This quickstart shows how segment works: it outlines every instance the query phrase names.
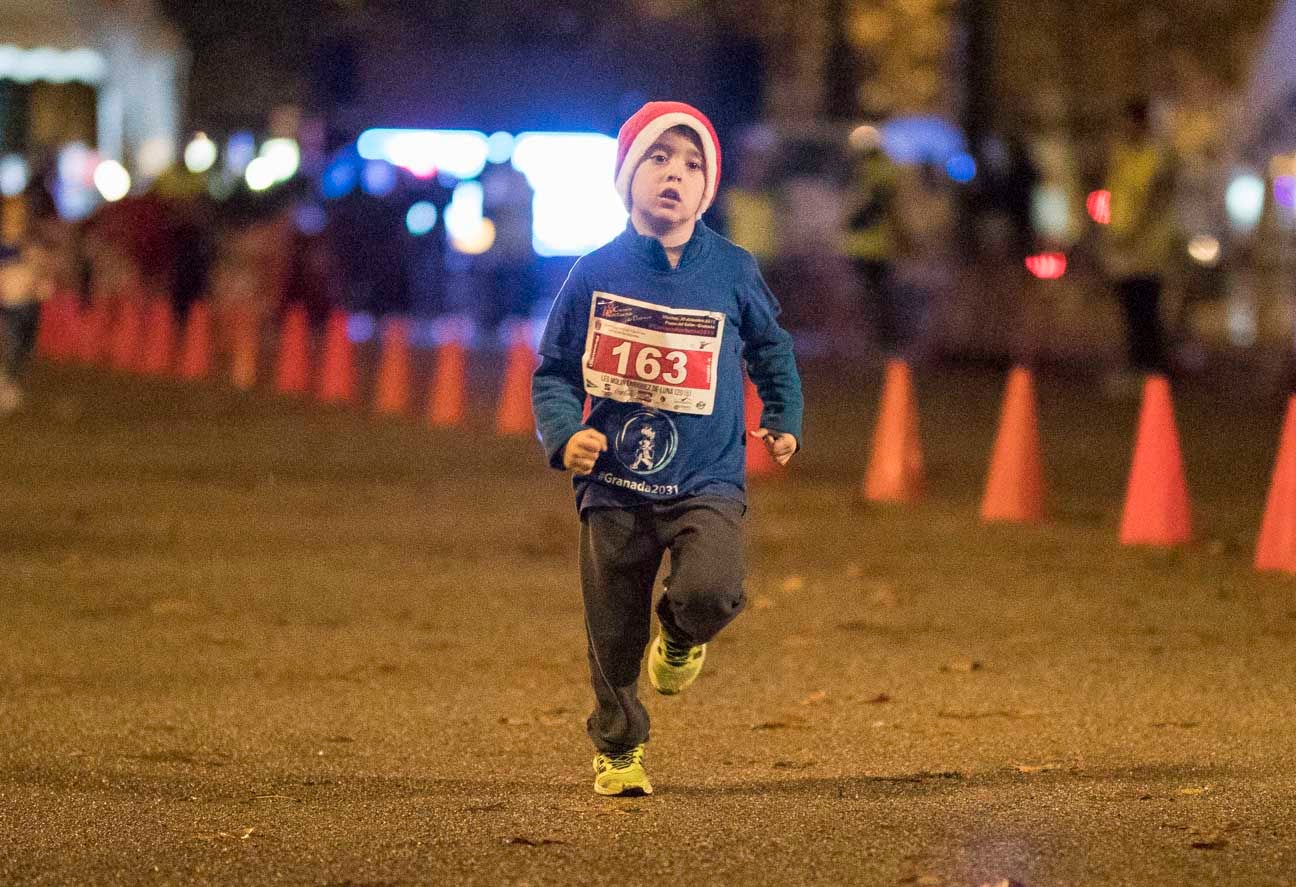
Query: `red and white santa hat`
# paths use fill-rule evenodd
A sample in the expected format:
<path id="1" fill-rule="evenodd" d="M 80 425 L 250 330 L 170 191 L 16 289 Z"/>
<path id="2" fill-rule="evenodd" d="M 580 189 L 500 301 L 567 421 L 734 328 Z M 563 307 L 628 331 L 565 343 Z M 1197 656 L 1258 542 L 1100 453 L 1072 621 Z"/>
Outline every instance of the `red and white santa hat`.
<path id="1" fill-rule="evenodd" d="M 644 105 L 621 126 L 618 135 L 618 149 L 615 170 L 615 188 L 629 210 L 631 203 L 631 184 L 635 170 L 648 150 L 666 130 L 683 124 L 697 133 L 703 152 L 706 184 L 703 198 L 698 214 L 699 218 L 710 207 L 716 195 L 721 168 L 721 154 L 718 136 L 709 119 L 699 110 L 683 102 L 655 101 Z"/>

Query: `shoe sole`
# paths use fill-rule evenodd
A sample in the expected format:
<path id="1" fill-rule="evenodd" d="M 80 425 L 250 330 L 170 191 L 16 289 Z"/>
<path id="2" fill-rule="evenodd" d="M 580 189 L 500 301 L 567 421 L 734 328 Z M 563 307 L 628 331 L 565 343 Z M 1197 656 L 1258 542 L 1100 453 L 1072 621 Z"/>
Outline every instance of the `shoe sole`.
<path id="1" fill-rule="evenodd" d="M 594 789 L 596 793 L 602 796 L 615 797 L 634 797 L 647 796 L 653 793 L 651 786 L 623 786 L 618 789 L 602 787 L 596 784 Z"/>

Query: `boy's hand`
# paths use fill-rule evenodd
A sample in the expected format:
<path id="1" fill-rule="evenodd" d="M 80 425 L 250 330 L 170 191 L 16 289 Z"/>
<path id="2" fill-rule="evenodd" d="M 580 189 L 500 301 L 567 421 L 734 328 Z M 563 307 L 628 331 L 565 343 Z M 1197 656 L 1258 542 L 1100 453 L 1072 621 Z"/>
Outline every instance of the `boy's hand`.
<path id="1" fill-rule="evenodd" d="M 752 436 L 761 440 L 772 458 L 780 465 L 786 465 L 797 449 L 798 445 L 796 438 L 790 434 L 773 431 L 763 427 L 749 432 Z"/>
<path id="2" fill-rule="evenodd" d="M 593 429 L 585 428 L 572 435 L 564 446 L 562 461 L 565 469 L 572 470 L 578 474 L 588 474 L 592 471 L 599 454 L 607 450 L 607 437 L 602 433 Z"/>

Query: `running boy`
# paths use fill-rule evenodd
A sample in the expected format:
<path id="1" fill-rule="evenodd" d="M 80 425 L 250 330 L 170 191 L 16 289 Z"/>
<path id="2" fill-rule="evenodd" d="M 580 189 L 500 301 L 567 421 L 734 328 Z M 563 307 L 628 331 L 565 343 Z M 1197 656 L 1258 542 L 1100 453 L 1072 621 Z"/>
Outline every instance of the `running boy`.
<path id="1" fill-rule="evenodd" d="M 765 403 L 760 428 L 752 433 L 781 465 L 799 448 L 803 403 L 790 337 L 777 323 L 779 308 L 750 254 L 709 230 L 700 220 L 716 195 L 722 159 L 716 130 L 699 110 L 678 102 L 650 102 L 628 119 L 619 132 L 614 184 L 631 214 L 628 226 L 615 240 L 578 260 L 555 300 L 539 350 L 542 360 L 533 380 L 533 407 L 550 466 L 572 470 L 580 521 L 580 563 L 591 677 L 597 704 L 586 725 L 596 749 L 594 790 L 601 795 L 648 794 L 653 790 L 642 766 L 650 719 L 636 695 L 641 659 L 650 636 L 653 585 L 664 552 L 671 551 L 670 574 L 656 609 L 661 628 L 649 651 L 649 681 L 660 694 L 674 695 L 692 684 L 702 668 L 707 643 L 742 610 L 744 599 L 741 524 L 746 507 L 742 360 Z M 582 423 L 582 406 L 588 393 L 592 410 Z"/>

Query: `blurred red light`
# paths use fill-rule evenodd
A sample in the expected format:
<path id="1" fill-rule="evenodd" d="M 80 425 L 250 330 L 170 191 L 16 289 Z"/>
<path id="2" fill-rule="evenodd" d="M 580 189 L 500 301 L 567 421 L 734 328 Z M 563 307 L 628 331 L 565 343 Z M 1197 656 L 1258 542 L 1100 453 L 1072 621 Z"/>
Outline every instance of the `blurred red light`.
<path id="1" fill-rule="evenodd" d="M 1055 280 L 1061 278 L 1067 271 L 1067 259 L 1064 253 L 1057 252 L 1039 254 L 1030 256 L 1025 259 L 1025 264 L 1029 272 L 1037 278 L 1045 280 Z"/>
<path id="2" fill-rule="evenodd" d="M 1109 224 L 1111 219 L 1111 193 L 1106 190 L 1095 190 L 1089 194 L 1086 203 L 1088 214 L 1096 223 L 1104 225 Z"/>

